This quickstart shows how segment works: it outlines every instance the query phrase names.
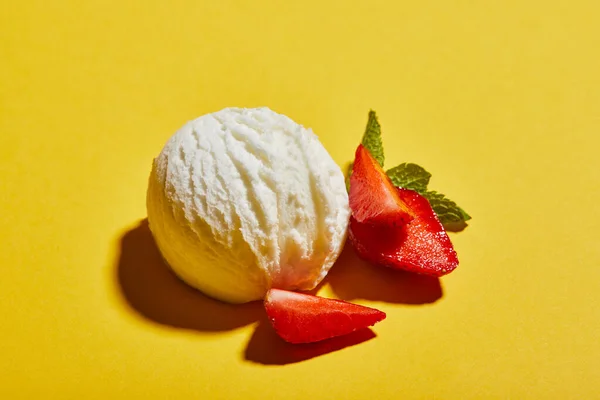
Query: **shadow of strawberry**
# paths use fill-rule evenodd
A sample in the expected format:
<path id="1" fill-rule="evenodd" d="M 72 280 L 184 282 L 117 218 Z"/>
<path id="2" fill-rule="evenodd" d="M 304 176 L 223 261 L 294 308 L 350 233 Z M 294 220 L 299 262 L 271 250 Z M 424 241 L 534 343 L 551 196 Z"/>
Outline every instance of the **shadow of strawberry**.
<path id="1" fill-rule="evenodd" d="M 337 297 L 343 300 L 351 301 L 361 299 L 391 303 L 415 305 L 432 303 L 440 299 L 443 295 L 442 287 L 439 278 L 373 265 L 359 258 L 351 245 L 348 241 L 341 255 L 325 279 Z"/>

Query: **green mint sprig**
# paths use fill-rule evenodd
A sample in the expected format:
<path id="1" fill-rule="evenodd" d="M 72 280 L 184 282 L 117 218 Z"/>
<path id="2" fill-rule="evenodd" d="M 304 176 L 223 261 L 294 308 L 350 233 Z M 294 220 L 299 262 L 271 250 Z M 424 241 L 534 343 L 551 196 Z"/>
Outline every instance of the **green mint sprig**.
<path id="1" fill-rule="evenodd" d="M 384 154 L 382 138 L 381 133 L 381 128 L 376 115 L 375 111 L 371 110 L 368 116 L 368 120 L 365 132 L 362 139 L 362 143 L 364 147 L 368 149 L 372 156 L 377 160 L 381 167 L 383 167 L 385 159 Z"/>
<path id="2" fill-rule="evenodd" d="M 446 230 L 453 231 L 458 231 L 466 228 L 466 221 L 470 220 L 471 216 L 462 209 L 453 201 L 447 198 L 442 194 L 435 191 L 428 190 L 428 186 L 431 174 L 423 168 L 413 163 L 403 163 L 386 171 L 386 173 L 395 186 L 410 189 L 415 191 L 427 198 L 438 218 Z M 381 134 L 381 128 L 374 111 L 370 111 L 367 126 L 362 139 L 362 143 L 379 163 L 383 168 L 385 157 L 384 159 L 383 144 Z M 352 163 L 347 168 L 347 177 L 346 184 L 349 189 L 349 178 L 352 172 Z"/>

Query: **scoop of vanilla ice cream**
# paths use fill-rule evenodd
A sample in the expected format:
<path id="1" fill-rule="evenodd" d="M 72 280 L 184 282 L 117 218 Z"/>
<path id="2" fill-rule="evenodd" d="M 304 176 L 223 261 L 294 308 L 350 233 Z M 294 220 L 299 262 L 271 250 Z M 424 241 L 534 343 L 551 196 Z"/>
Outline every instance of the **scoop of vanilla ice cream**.
<path id="1" fill-rule="evenodd" d="M 270 287 L 307 290 L 315 287 L 325 276 L 341 252 L 346 236 L 350 212 L 343 174 L 312 131 L 267 108 L 246 109 L 228 108 L 221 111 L 200 117 L 188 123 L 172 136 L 153 164 L 147 196 L 149 226 L 162 255 L 177 275 L 189 284 L 214 298 L 233 303 L 239 303 L 262 299 Z"/>

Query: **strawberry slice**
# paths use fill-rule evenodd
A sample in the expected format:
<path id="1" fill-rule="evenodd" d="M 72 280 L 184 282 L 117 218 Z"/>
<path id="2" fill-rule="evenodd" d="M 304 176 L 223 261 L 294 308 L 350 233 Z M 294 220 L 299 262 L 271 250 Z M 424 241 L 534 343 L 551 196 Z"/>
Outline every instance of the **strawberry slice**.
<path id="1" fill-rule="evenodd" d="M 379 207 L 380 198 L 383 206 L 390 214 L 389 200 L 393 196 L 389 193 L 382 194 L 383 190 L 395 193 L 393 198 L 402 204 L 403 209 L 408 209 L 413 218 L 404 225 L 366 223 L 364 199 L 368 196 L 357 191 L 350 191 L 350 204 L 352 211 L 350 222 L 349 238 L 361 258 L 376 264 L 433 276 L 442 276 L 454 270 L 458 264 L 458 259 L 448 235 L 439 221 L 428 200 L 416 192 L 408 189 L 396 188 L 389 181 L 389 185 L 375 184 L 377 190 L 371 201 L 370 209 Z M 367 150 L 363 151 L 359 145 L 352 177 L 356 176 L 355 181 L 362 182 L 368 179 L 375 179 L 380 183 L 382 170 Z M 358 200 L 351 197 L 360 196 Z"/>
<path id="2" fill-rule="evenodd" d="M 359 222 L 397 226 L 401 226 L 409 222 L 414 216 L 412 211 L 402 202 L 390 180 L 379 164 L 362 144 L 356 149 L 353 172 L 350 178 L 350 190 L 349 199 L 353 217 Z"/>
<path id="3" fill-rule="evenodd" d="M 278 335 L 288 342 L 293 343 L 309 343 L 347 334 L 373 325 L 386 317 L 385 313 L 375 309 L 335 299 L 329 299 L 311 295 L 277 289 L 270 289 L 264 303 L 266 311 L 273 326 Z"/>

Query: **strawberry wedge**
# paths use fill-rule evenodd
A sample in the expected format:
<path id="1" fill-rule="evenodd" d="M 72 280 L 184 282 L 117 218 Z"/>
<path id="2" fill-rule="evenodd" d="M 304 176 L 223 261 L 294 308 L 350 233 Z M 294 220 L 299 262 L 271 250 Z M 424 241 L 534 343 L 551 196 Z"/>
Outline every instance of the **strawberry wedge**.
<path id="1" fill-rule="evenodd" d="M 340 300 L 326 298 L 278 289 L 271 289 L 267 294 L 264 303 L 267 314 L 277 334 L 286 341 L 292 343 L 310 343 L 348 334 L 355 331 L 371 326 L 385 318 L 386 314 L 378 310 Z"/>
<path id="2" fill-rule="evenodd" d="M 395 188 L 385 173 L 367 150 L 359 146 L 351 179 L 350 198 L 350 205 L 352 212 L 350 223 L 349 238 L 361 258 L 376 264 L 433 276 L 442 276 L 454 270 L 458 264 L 458 258 L 449 238 L 427 199 L 411 189 Z M 373 214 L 372 210 L 379 207 L 385 209 L 386 218 L 378 217 L 375 224 L 372 218 L 364 218 Z M 412 218 L 403 224 L 396 223 L 404 219 L 405 210 Z M 401 205 L 391 207 L 391 199 Z M 399 213 L 397 217 L 392 216 L 394 212 Z M 371 190 L 369 195 L 362 192 Z M 369 184 L 369 180 L 376 182 Z"/>
<path id="3" fill-rule="evenodd" d="M 350 189 L 349 200 L 353 217 L 359 222 L 364 223 L 393 225 L 400 226 L 409 222 L 414 216 L 412 211 L 402 201 L 396 192 L 395 188 L 377 161 L 373 158 L 368 150 L 361 143 L 356 150 L 353 172 L 350 178 Z"/>

